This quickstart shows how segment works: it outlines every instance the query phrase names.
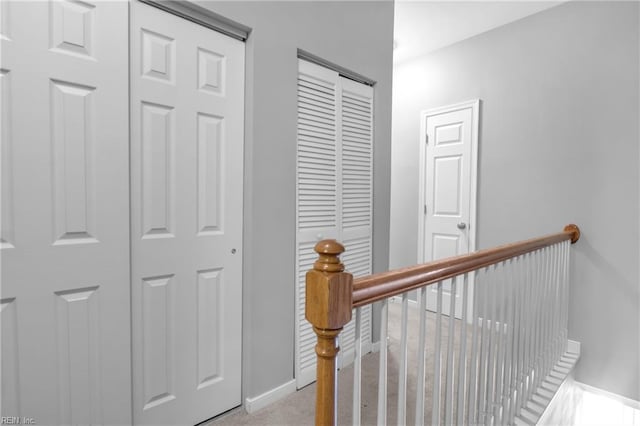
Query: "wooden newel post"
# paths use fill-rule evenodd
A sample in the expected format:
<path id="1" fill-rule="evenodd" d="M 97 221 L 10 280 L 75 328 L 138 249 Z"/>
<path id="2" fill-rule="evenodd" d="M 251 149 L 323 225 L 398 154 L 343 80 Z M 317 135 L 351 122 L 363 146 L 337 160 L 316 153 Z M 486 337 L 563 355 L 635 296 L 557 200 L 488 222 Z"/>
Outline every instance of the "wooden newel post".
<path id="1" fill-rule="evenodd" d="M 316 412 L 315 422 L 316 426 L 336 425 L 336 356 L 339 350 L 336 344 L 336 339 L 344 326 L 351 320 L 352 310 L 352 291 L 353 279 L 351 274 L 344 272 L 344 266 L 339 259 L 339 255 L 344 252 L 344 247 L 335 240 L 323 240 L 316 244 L 315 251 L 319 254 L 319 258 L 314 264 L 314 268 L 306 273 L 306 301 L 305 314 L 306 318 L 312 325 L 317 337 L 316 353 L 317 357 Z"/>

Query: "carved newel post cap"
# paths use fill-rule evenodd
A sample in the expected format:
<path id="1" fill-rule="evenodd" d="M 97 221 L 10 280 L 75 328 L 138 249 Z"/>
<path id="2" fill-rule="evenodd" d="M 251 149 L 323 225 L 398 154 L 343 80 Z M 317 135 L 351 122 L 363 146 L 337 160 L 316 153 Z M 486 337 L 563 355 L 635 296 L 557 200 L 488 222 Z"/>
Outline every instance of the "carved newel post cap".
<path id="1" fill-rule="evenodd" d="M 340 262 L 339 255 L 345 251 L 344 246 L 335 240 L 329 239 L 331 240 L 322 240 L 315 245 L 314 250 L 319 254 L 319 258 L 314 264 L 314 269 L 318 271 L 329 272 L 340 272 L 344 271 L 344 265 Z"/>
<path id="2" fill-rule="evenodd" d="M 323 240 L 316 244 L 315 249 L 319 256 L 314 265 L 313 269 L 306 273 L 306 300 L 305 315 L 307 319 L 316 329 L 331 330 L 339 330 L 351 320 L 352 306 L 352 275 L 344 271 L 345 268 L 338 256 L 346 250 L 341 244 L 334 240 Z"/>
<path id="3" fill-rule="evenodd" d="M 568 232 L 572 233 L 571 242 L 573 244 L 575 244 L 579 239 L 581 234 L 578 226 L 574 224 L 570 224 L 564 227 L 564 232 Z"/>

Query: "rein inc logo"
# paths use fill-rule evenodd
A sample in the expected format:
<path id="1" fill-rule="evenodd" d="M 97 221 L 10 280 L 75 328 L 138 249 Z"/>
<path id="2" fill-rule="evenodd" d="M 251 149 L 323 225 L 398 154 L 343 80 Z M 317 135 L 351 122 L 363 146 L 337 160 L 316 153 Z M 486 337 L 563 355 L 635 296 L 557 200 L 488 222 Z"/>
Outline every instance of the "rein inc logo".
<path id="1" fill-rule="evenodd" d="M 8 416 L 2 416 L 0 419 L 0 425 L 35 425 L 36 423 L 34 418 L 30 417 Z"/>

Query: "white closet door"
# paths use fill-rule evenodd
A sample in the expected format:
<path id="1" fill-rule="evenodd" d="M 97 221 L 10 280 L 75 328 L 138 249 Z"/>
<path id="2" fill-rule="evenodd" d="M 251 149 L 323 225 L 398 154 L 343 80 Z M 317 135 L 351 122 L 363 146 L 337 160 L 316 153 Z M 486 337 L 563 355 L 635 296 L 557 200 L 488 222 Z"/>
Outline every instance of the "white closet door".
<path id="1" fill-rule="evenodd" d="M 373 88 L 342 77 L 340 78 L 341 104 L 340 135 L 341 145 L 341 239 L 346 251 L 342 258 L 346 268 L 355 278 L 372 274 L 372 261 L 373 143 Z M 355 319 L 344 327 L 340 340 L 341 347 L 339 367 L 344 367 L 354 359 Z M 363 354 L 371 351 L 371 306 L 369 305 L 362 310 L 362 324 Z"/>
<path id="2" fill-rule="evenodd" d="M 314 381 L 316 374 L 315 334 L 305 317 L 305 276 L 318 256 L 313 249 L 318 240 L 330 238 L 338 239 L 339 235 L 338 140 L 337 120 L 339 116 L 339 104 L 337 98 L 338 73 L 305 61 L 299 61 L 298 92 L 297 166 L 296 257 L 296 299 L 297 303 L 296 328 L 296 380 L 299 388 Z"/>
<path id="3" fill-rule="evenodd" d="M 1 416 L 29 416 L 38 424 L 131 424 L 129 262 L 128 115 L 128 5 L 123 2 L 84 1 L 1 2 L 2 63 L 0 72 L 2 107 L 2 222 L 0 252 L 2 258 L 0 306 L 1 324 Z"/>
<path id="4" fill-rule="evenodd" d="M 348 251 L 341 257 L 347 269 L 356 276 L 371 274 L 372 156 L 372 88 L 341 77 L 336 72 L 300 59 L 299 64 L 298 97 L 297 205 L 296 260 L 296 299 L 297 303 L 296 328 L 296 380 L 299 388 L 314 381 L 316 374 L 315 334 L 305 318 L 305 275 L 317 257 L 312 247 L 321 239 L 334 238 L 342 242 Z M 345 328 L 340 338 L 341 352 L 338 365 L 345 366 L 353 359 L 354 324 L 353 320 Z M 371 349 L 371 309 L 366 307 L 363 314 L 364 353 Z"/>
<path id="5" fill-rule="evenodd" d="M 131 98 L 132 276 L 134 420 L 136 424 L 196 424 L 241 404 L 242 211 L 244 122 L 244 43 L 171 14 L 136 1 L 132 3 L 131 30 Z"/>

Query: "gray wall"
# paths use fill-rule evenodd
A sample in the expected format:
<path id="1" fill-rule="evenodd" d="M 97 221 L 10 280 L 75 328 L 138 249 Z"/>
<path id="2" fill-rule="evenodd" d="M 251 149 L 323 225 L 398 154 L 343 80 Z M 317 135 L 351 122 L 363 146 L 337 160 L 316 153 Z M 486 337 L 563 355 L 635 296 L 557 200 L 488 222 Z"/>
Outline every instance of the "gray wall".
<path id="1" fill-rule="evenodd" d="M 375 80 L 374 205 L 374 270 L 387 270 L 388 263 L 390 168 L 393 3 L 388 1 L 356 2 L 300 2 L 240 1 L 233 2 L 199 1 L 200 5 L 253 29 L 246 46 L 246 96 L 244 252 L 243 396 L 249 397 L 257 396 L 292 379 L 294 371 L 294 308 L 295 284 L 294 269 L 295 203 L 297 52 L 299 48 Z"/>
<path id="2" fill-rule="evenodd" d="M 566 223 L 579 224 L 584 235 L 573 248 L 569 330 L 570 338 L 582 342 L 582 357 L 576 372 L 578 380 L 640 401 L 640 340 L 639 212 L 639 6 L 637 2 L 569 2 L 398 66 L 394 71 L 390 267 L 398 267 L 414 263 L 417 257 L 419 112 L 423 110 L 476 98 L 482 99 L 479 151 L 478 249 L 560 230 Z"/>

